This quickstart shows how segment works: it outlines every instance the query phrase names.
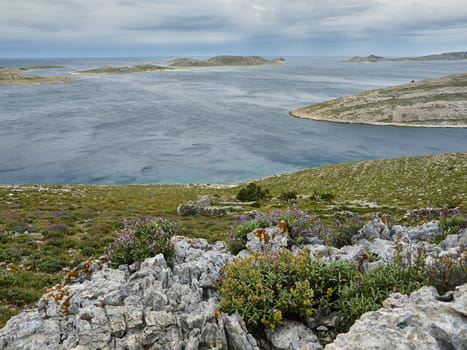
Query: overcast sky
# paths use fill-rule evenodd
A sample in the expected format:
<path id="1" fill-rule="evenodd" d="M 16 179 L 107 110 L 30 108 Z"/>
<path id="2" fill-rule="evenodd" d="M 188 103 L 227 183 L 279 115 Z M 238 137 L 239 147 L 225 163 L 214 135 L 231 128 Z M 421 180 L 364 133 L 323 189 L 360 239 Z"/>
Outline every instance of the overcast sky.
<path id="1" fill-rule="evenodd" d="M 467 5 L 466 0 L 233 0 L 0 0 L 0 57 L 31 56 L 161 56 L 235 54 L 245 55 L 252 54 L 269 56 L 320 55 L 346 56 L 375 54 L 390 56 L 415 56 L 442 52 L 467 50 Z"/>

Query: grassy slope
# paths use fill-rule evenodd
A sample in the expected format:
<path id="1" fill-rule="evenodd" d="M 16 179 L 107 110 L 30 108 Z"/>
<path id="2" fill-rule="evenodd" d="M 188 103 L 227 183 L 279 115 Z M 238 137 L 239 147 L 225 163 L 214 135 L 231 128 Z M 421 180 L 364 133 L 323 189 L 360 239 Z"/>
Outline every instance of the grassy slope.
<path id="1" fill-rule="evenodd" d="M 0 262 L 6 262 L 0 269 L 0 328 L 8 318 L 39 298 L 46 288 L 57 282 L 62 276 L 61 268 L 67 266 L 72 267 L 89 257 L 101 255 L 104 247 L 116 237 L 125 219 L 133 219 L 143 215 L 163 216 L 182 223 L 190 236 L 204 237 L 212 241 L 226 238 L 231 225 L 237 222 L 232 218 L 180 217 L 176 214 L 176 206 L 203 194 L 230 196 L 235 195 L 242 186 L 226 187 L 179 185 L 144 185 L 110 186 L 72 185 L 57 186 L 45 185 L 0 187 Z M 376 211 L 390 212 L 400 218 L 406 209 L 430 206 L 456 206 L 467 207 L 467 152 L 426 157 L 403 158 L 335 165 L 306 170 L 292 174 L 272 177 L 258 181 L 260 185 L 269 189 L 274 197 L 285 191 L 296 191 L 300 194 L 333 193 L 336 197 L 332 203 L 304 201 L 297 204 L 301 207 L 312 209 L 325 218 L 336 210 L 351 209 L 368 215 Z M 274 201 L 265 201 L 261 209 L 266 211 L 286 207 L 291 204 Z M 362 202 L 374 202 L 383 207 L 367 208 Z M 56 231 L 51 228 L 56 224 L 67 225 L 64 231 Z"/>
<path id="2" fill-rule="evenodd" d="M 358 123 L 381 125 L 420 126 L 467 127 L 467 115 L 465 111 L 467 104 L 465 97 L 467 93 L 467 73 L 465 73 L 411 83 L 370 91 L 317 104 L 291 111 L 291 115 L 296 117 L 337 122 Z"/>

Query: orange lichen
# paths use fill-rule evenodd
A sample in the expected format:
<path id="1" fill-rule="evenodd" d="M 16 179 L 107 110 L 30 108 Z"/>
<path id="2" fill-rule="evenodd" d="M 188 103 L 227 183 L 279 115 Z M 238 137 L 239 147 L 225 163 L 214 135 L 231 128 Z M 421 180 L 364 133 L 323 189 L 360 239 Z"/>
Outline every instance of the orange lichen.
<path id="1" fill-rule="evenodd" d="M 261 228 L 254 231 L 253 233 L 259 240 L 265 242 L 263 243 L 268 243 L 269 241 L 269 237 L 265 229 Z"/>
<path id="2" fill-rule="evenodd" d="M 67 273 L 64 278 L 64 282 L 65 284 L 69 284 L 73 283 L 73 279 L 77 278 L 79 274 L 78 270 L 74 270 Z"/>
<path id="3" fill-rule="evenodd" d="M 287 234 L 288 231 L 287 224 L 284 220 L 282 220 L 277 224 L 279 225 L 277 225 L 279 229 L 281 229 L 283 234 Z"/>
<path id="4" fill-rule="evenodd" d="M 54 303 L 60 307 L 60 312 L 65 316 L 69 316 L 70 312 L 71 300 L 73 294 L 70 294 L 70 287 L 63 287 L 60 285 L 56 285 L 47 293 L 44 301 L 45 305 L 49 305 L 49 300 L 53 300 Z"/>
<path id="5" fill-rule="evenodd" d="M 423 220 L 419 222 L 418 225 L 418 226 L 422 226 L 426 224 L 426 222 L 427 221 Z"/>
<path id="6" fill-rule="evenodd" d="M 216 310 L 215 313 L 215 318 L 218 319 L 221 317 L 221 312 L 218 310 Z"/>

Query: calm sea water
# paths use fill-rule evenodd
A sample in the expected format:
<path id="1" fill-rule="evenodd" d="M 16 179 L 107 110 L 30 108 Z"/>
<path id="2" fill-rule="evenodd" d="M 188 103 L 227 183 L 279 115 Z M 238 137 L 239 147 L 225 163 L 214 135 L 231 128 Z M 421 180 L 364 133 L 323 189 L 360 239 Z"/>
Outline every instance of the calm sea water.
<path id="1" fill-rule="evenodd" d="M 290 57 L 283 66 L 239 68 L 215 68 L 200 70 L 126 75 L 80 76 L 80 82 L 64 84 L 0 86 L 0 184 L 46 183 L 83 183 L 106 184 L 149 183 L 232 183 L 326 164 L 400 156 L 425 155 L 446 152 L 467 151 L 467 129 L 427 129 L 338 124 L 295 119 L 288 116 L 288 110 L 309 104 L 389 85 L 467 71 L 467 61 L 413 62 L 392 62 L 339 64 L 337 58 Z M 156 58 L 80 59 L 0 59 L 0 67 L 48 64 L 66 65 L 66 69 L 35 70 L 36 75 L 68 75 L 71 71 L 106 65 L 136 64 L 144 62 L 162 60 Z"/>

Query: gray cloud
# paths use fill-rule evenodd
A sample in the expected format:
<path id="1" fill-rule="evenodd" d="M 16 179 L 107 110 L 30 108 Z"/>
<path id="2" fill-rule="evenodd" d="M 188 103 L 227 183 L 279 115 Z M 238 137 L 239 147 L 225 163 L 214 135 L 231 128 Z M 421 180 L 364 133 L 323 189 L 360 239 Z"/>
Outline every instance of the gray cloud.
<path id="1" fill-rule="evenodd" d="M 252 45 L 256 41 L 268 42 L 283 40 L 285 45 L 291 42 L 315 41 L 324 38 L 338 42 L 348 40 L 378 42 L 381 37 L 404 38 L 412 42 L 427 42 L 434 38 L 446 43 L 462 43 L 467 34 L 467 8 L 462 0 L 427 0 L 423 1 L 393 0 L 329 0 L 325 1 L 311 0 L 174 0 L 170 1 L 148 0 L 0 0 L 0 42 L 23 41 L 39 41 L 43 43 L 67 42 L 71 45 L 99 42 L 114 46 L 131 44 L 150 45 Z"/>

